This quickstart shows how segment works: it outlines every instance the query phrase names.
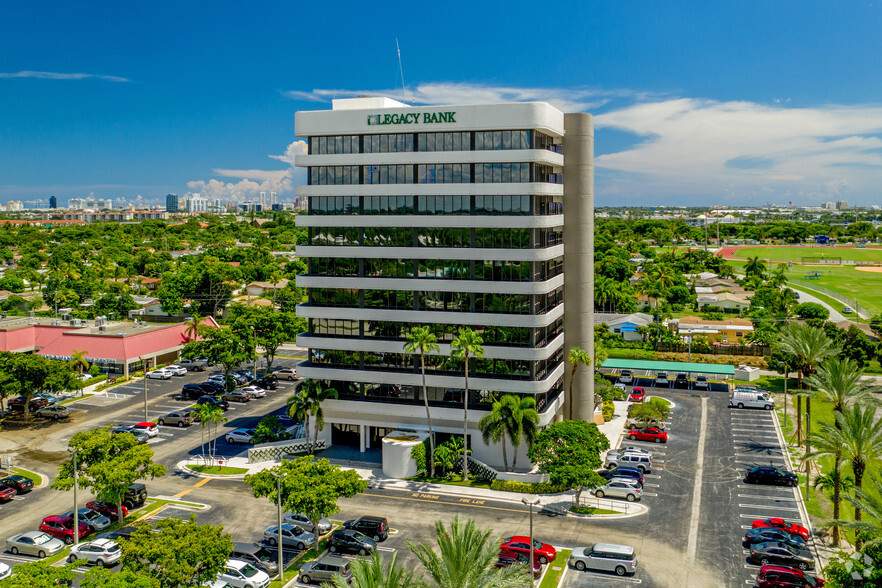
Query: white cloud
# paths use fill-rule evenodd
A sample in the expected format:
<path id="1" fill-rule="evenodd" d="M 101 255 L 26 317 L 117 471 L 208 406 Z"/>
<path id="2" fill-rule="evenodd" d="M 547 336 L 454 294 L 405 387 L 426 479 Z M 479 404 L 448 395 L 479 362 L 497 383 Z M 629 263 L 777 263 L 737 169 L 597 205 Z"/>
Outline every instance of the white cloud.
<path id="1" fill-rule="evenodd" d="M 129 79 L 121 76 L 105 75 L 89 73 L 72 73 L 23 70 L 15 72 L 0 72 L 0 79 L 34 79 L 57 80 L 80 80 L 93 79 L 121 83 L 125 83 L 130 81 Z"/>

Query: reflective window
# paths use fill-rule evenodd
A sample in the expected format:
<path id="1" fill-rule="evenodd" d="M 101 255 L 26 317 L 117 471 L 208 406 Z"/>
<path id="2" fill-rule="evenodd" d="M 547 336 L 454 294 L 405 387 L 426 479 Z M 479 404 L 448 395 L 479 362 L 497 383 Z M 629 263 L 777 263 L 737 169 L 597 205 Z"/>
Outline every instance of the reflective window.
<path id="1" fill-rule="evenodd" d="M 516 183 L 531 182 L 530 169 L 533 164 L 525 163 L 479 163 L 474 165 L 474 179 L 475 183 Z"/>
<path id="2" fill-rule="evenodd" d="M 530 202 L 531 196 L 527 195 L 475 195 L 475 214 L 523 215 L 530 214 Z"/>
<path id="3" fill-rule="evenodd" d="M 340 154 L 359 153 L 359 141 L 360 137 L 357 135 L 350 135 L 346 136 L 314 136 L 309 138 L 309 154 Z"/>
<path id="4" fill-rule="evenodd" d="M 364 153 L 413 152 L 413 134 L 407 133 L 400 133 L 398 134 L 386 134 L 364 135 L 363 140 L 363 147 Z"/>
<path id="5" fill-rule="evenodd" d="M 400 184 L 413 183 L 413 165 L 409 164 L 396 164 L 394 165 L 370 165 L 364 166 L 364 184 Z"/>
<path id="6" fill-rule="evenodd" d="M 500 150 L 523 149 L 530 149 L 534 131 L 526 130 L 505 130 L 503 131 L 481 131 L 475 132 L 475 150 Z"/>
<path id="7" fill-rule="evenodd" d="M 360 200 L 358 196 L 311 196 L 308 200 L 308 212 L 311 214 L 325 215 L 340 214 L 360 214 Z"/>
<path id="8" fill-rule="evenodd" d="M 417 214 L 469 214 L 471 210 L 471 197 L 467 195 L 419 195 L 417 198 Z"/>
<path id="9" fill-rule="evenodd" d="M 417 133 L 417 139 L 418 151 L 424 152 L 433 151 L 467 151 L 471 150 L 471 137 L 470 132 L 441 132 L 437 133 Z"/>
<path id="10" fill-rule="evenodd" d="M 363 214 L 413 214 L 413 196 L 363 196 Z"/>
<path id="11" fill-rule="evenodd" d="M 418 183 L 424 184 L 447 183 L 471 183 L 471 165 L 458 163 L 420 164 L 417 167 L 417 177 Z"/>
<path id="12" fill-rule="evenodd" d="M 312 166 L 308 168 L 309 182 L 310 185 L 339 185 L 360 184 L 359 171 L 359 166 L 347 165 L 342 166 Z"/>

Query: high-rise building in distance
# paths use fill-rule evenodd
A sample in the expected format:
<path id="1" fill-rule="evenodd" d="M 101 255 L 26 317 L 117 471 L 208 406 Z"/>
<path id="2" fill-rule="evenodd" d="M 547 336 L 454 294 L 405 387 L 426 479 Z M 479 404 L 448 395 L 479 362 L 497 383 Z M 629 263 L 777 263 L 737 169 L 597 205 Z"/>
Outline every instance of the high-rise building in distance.
<path id="1" fill-rule="evenodd" d="M 172 193 L 166 195 L 166 212 L 175 213 L 180 211 L 180 200 L 177 194 L 170 194 Z"/>
<path id="2" fill-rule="evenodd" d="M 49 197 L 49 208 L 52 209 L 56 209 L 58 208 L 57 201 L 57 197 L 53 195 Z"/>

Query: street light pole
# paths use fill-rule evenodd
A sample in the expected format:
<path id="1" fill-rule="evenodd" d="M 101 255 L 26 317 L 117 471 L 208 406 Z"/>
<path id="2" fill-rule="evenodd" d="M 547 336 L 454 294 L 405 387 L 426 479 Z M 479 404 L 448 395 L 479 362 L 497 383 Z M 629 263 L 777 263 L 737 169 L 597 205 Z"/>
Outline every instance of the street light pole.
<path id="1" fill-rule="evenodd" d="M 74 483 L 74 491 L 73 498 L 74 496 L 73 519 L 73 541 L 74 545 L 78 545 L 79 541 L 79 527 L 78 504 L 78 474 L 77 451 L 74 447 L 72 451 L 72 464 Z"/>
<path id="2" fill-rule="evenodd" d="M 282 516 L 281 483 L 281 478 L 277 473 L 276 477 L 277 485 L 277 538 L 278 548 L 277 552 L 279 581 L 283 583 L 283 555 L 282 532 Z"/>
<path id="3" fill-rule="evenodd" d="M 144 412 L 144 421 L 149 421 L 148 414 L 147 404 L 148 394 L 148 388 L 147 367 L 145 361 L 142 356 L 138 358 L 141 360 L 143 371 L 144 388 L 143 392 Z"/>
<path id="4" fill-rule="evenodd" d="M 539 504 L 539 499 L 529 500 L 526 498 L 522 498 L 522 502 L 529 507 L 529 530 L 530 552 L 530 556 L 528 564 L 529 573 L 531 578 L 531 586 L 535 584 L 534 569 L 535 564 L 533 522 L 533 507 Z"/>

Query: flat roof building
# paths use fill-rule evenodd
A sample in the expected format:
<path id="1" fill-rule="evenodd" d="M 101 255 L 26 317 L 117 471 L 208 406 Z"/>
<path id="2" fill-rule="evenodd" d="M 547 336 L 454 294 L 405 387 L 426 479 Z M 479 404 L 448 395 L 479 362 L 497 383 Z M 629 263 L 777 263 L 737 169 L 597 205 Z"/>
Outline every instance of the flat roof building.
<path id="1" fill-rule="evenodd" d="M 297 254 L 308 261 L 308 273 L 297 277 L 297 285 L 308 289 L 308 303 L 298 306 L 298 314 L 308 319 L 308 330 L 296 339 L 310 353 L 299 369 L 304 378 L 324 380 L 340 397 L 322 403 L 326 426 L 321 435 L 328 443 L 350 445 L 363 451 L 377 447 L 390 430 L 427 430 L 418 357 L 403 350 L 409 328 L 428 325 L 437 336 L 441 349 L 427 358 L 427 387 L 433 427 L 437 434 L 462 434 L 465 384 L 461 362 L 451 357 L 451 342 L 461 327 L 471 327 L 483 337 L 484 356 L 470 364 L 468 407 L 469 444 L 476 458 L 494 466 L 502 466 L 501 448 L 484 446 L 477 425 L 496 396 L 507 393 L 534 397 L 543 427 L 559 416 L 590 419 L 593 414 L 593 378 L 578 376 L 575 399 L 565 399 L 565 349 L 577 344 L 593 352 L 593 129 L 588 114 L 565 114 L 545 102 L 412 108 L 388 98 L 335 99 L 332 110 L 296 112 L 296 134 L 308 141 L 308 154 L 296 157 L 296 165 L 307 168 L 307 185 L 298 187 L 298 196 L 307 200 L 307 214 L 297 216 L 297 225 L 309 228 L 309 244 L 297 247 Z M 520 464 L 529 464 L 522 445 Z"/>

